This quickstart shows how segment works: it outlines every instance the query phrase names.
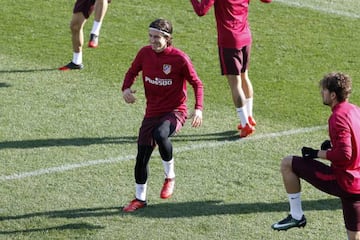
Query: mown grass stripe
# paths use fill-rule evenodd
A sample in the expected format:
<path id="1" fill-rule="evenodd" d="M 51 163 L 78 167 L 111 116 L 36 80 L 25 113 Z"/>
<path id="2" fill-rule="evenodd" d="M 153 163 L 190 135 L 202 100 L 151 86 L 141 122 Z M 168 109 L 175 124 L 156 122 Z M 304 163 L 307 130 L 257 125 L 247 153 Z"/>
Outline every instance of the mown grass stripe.
<path id="1" fill-rule="evenodd" d="M 111 164 L 123 161 L 134 159 L 136 155 L 130 155 L 126 156 L 122 156 L 114 158 L 103 159 L 95 160 L 79 163 L 63 165 L 49 168 L 41 169 L 29 172 L 25 172 L 17 173 L 10 175 L 6 175 L 0 176 L 0 181 L 5 181 L 21 179 L 47 174 L 57 173 L 85 167 L 103 164 Z M 176 153 L 178 153 L 200 149 L 212 148 L 230 144 L 235 142 L 236 143 L 242 141 L 253 141 L 265 139 L 305 133 L 312 132 L 325 129 L 327 126 L 314 126 L 314 127 L 294 129 L 273 133 L 254 135 L 247 138 L 231 141 L 211 142 L 207 142 L 200 144 L 195 144 L 179 148 L 173 151 Z M 158 155 L 156 152 L 154 155 Z"/>

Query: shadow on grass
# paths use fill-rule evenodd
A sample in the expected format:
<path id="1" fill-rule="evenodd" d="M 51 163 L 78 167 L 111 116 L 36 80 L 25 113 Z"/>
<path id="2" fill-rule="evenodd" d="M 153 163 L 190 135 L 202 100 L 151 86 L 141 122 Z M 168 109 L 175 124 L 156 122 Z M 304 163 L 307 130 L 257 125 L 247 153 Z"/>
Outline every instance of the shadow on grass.
<path id="1" fill-rule="evenodd" d="M 53 218 L 58 218 L 73 219 L 94 217 L 96 218 L 114 216 L 122 217 L 130 214 L 133 216 L 145 218 L 189 218 L 201 216 L 228 215 L 274 212 L 286 212 L 289 206 L 288 202 L 268 203 L 261 202 L 253 203 L 241 203 L 225 204 L 221 201 L 197 201 L 195 202 L 185 202 L 161 203 L 148 206 L 133 213 L 122 213 L 122 207 L 112 207 L 86 208 L 40 212 L 18 215 L 0 216 L 0 221 L 9 221 L 29 219 L 36 217 Z M 67 224 L 53 227 L 18 230 L 0 230 L 0 235 L 49 231 L 70 230 L 90 230 L 103 229 L 104 227 L 98 225 L 94 225 L 86 223 L 76 223 L 72 224 Z M 341 204 L 339 199 L 334 198 L 330 199 L 324 199 L 303 201 L 303 208 L 305 212 L 313 210 L 319 211 L 324 210 L 335 210 L 340 209 Z"/>
<path id="2" fill-rule="evenodd" d="M 193 202 L 184 202 L 162 203 L 150 205 L 133 213 L 122 213 L 122 207 L 92 208 L 87 208 L 51 211 L 45 212 L 38 212 L 20 215 L 4 216 L 0 216 L 0 221 L 27 219 L 35 217 L 58 218 L 65 218 L 70 219 L 92 217 L 97 217 L 120 216 L 131 214 L 135 216 L 153 218 L 180 218 L 217 215 L 240 214 L 246 214 L 268 212 L 284 212 L 288 210 L 289 206 L 288 202 L 268 203 L 261 202 L 251 203 L 239 203 L 225 204 L 221 201 L 197 201 Z M 333 210 L 340 209 L 341 205 L 340 200 L 336 198 L 329 198 L 331 199 L 308 200 L 302 202 L 304 211 L 310 211 Z"/>
<path id="3" fill-rule="evenodd" d="M 8 141 L 0 142 L 0 149 L 13 148 L 22 148 L 24 149 L 29 148 L 50 147 L 73 146 L 85 146 L 101 144 L 113 144 L 132 143 L 136 143 L 136 137 L 127 137 L 119 138 L 106 137 L 102 138 L 74 138 L 52 139 L 46 139 L 30 140 Z"/>
<path id="4" fill-rule="evenodd" d="M 0 70 L 0 74 L 5 73 L 28 73 L 37 72 L 50 71 L 54 71 L 59 69 L 57 68 L 49 68 L 45 69 L 26 69 L 4 70 Z"/>
<path id="5" fill-rule="evenodd" d="M 71 219 L 89 217 L 102 217 L 115 215 L 119 215 L 122 209 L 122 207 L 110 207 L 106 208 L 100 207 L 98 208 L 87 208 L 75 209 L 63 210 L 59 210 L 44 212 L 38 212 L 20 215 L 4 216 L 0 216 L 0 221 L 24 219 L 27 219 L 35 217 L 59 218 L 66 218 Z"/>
<path id="6" fill-rule="evenodd" d="M 0 231 L 0 235 L 13 234 L 17 234 L 39 232 L 57 231 L 70 230 L 90 230 L 103 229 L 104 227 L 98 225 L 94 225 L 86 223 L 73 223 L 71 224 L 67 224 L 58 226 L 43 228 L 37 228 L 21 230 Z"/>
<path id="7" fill-rule="evenodd" d="M 132 143 L 136 144 L 137 136 L 126 136 L 124 137 L 113 137 L 91 138 L 73 138 L 51 139 L 40 139 L 30 140 L 8 141 L 0 142 L 0 149 L 14 148 L 23 149 L 29 148 L 50 147 L 75 146 L 85 146 L 103 144 L 119 144 Z M 239 138 L 235 131 L 228 131 L 222 132 L 198 135 L 179 135 L 171 138 L 172 142 L 181 141 L 210 141 L 208 140 L 223 141 L 225 140 L 230 141 L 234 141 L 239 139 Z"/>
<path id="8" fill-rule="evenodd" d="M 195 202 L 173 203 L 163 203 L 154 205 L 150 205 L 145 209 L 141 209 L 137 212 L 133 213 L 140 217 L 159 218 L 177 218 L 190 217 L 207 216 L 218 215 L 241 214 L 246 214 L 270 212 L 286 212 L 289 208 L 289 202 L 267 203 L 262 202 L 252 203 L 243 203 L 225 204 L 221 201 L 207 201 L 203 202 Z M 302 202 L 304 211 L 318 210 L 316 211 L 325 210 L 331 210 L 340 209 L 341 204 L 339 199 L 333 198 L 335 199 L 325 199 L 304 201 Z"/>
<path id="9" fill-rule="evenodd" d="M 0 88 L 10 87 L 11 85 L 7 83 L 1 82 L 0 83 Z"/>

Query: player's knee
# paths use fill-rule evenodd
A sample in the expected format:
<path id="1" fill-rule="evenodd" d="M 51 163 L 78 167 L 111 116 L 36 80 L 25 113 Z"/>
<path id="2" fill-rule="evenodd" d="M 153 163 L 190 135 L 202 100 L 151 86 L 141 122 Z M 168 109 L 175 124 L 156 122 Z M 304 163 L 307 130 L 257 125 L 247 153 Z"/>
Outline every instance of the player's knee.
<path id="1" fill-rule="evenodd" d="M 81 29 L 86 21 L 86 19 L 83 13 L 81 12 L 76 12 L 78 13 L 74 13 L 70 22 L 70 28 L 72 32 L 80 32 Z"/>
<path id="2" fill-rule="evenodd" d="M 74 33 L 75 32 L 79 32 L 81 29 L 81 24 L 80 26 L 77 22 L 73 22 L 73 20 L 70 24 L 70 30 Z"/>
<path id="3" fill-rule="evenodd" d="M 165 131 L 164 131 L 160 128 L 157 129 L 156 128 L 153 134 L 153 137 L 157 144 L 161 143 L 167 139 L 167 135 Z"/>
<path id="4" fill-rule="evenodd" d="M 280 170 L 281 172 L 285 172 L 291 170 L 292 166 L 292 156 L 288 156 L 284 158 L 283 158 L 280 165 Z"/>

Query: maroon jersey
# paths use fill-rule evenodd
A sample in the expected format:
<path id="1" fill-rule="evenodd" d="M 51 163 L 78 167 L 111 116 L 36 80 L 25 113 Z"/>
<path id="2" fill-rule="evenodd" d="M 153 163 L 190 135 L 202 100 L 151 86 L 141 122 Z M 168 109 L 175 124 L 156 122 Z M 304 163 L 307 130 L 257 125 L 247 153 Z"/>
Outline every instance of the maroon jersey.
<path id="1" fill-rule="evenodd" d="M 329 133 L 332 145 L 332 149 L 327 151 L 327 157 L 330 161 L 338 182 L 341 187 L 348 192 L 358 194 L 360 194 L 360 108 L 347 102 L 342 102 L 333 107 L 332 114 L 328 120 L 329 126 Z"/>
<path id="2" fill-rule="evenodd" d="M 195 95 L 195 109 L 203 109 L 203 85 L 196 72 L 188 56 L 180 50 L 171 46 L 167 47 L 164 51 L 157 53 L 152 50 L 151 46 L 145 46 L 139 51 L 126 74 L 122 87 L 122 91 L 131 87 L 141 70 L 146 99 L 146 108 L 145 117 L 152 117 L 159 116 L 174 111 L 178 111 L 183 112 L 186 116 L 187 112 L 186 100 L 187 102 L 187 81 L 193 87 Z"/>
<path id="3" fill-rule="evenodd" d="M 224 48 L 234 48 L 239 49 L 252 43 L 252 39 L 248 19 L 248 10 L 250 0 L 203 0 L 200 2 L 197 0 L 190 0 L 197 15 L 202 16 L 206 14 L 214 4 L 214 11 L 217 25 L 218 39 L 218 46 Z"/>

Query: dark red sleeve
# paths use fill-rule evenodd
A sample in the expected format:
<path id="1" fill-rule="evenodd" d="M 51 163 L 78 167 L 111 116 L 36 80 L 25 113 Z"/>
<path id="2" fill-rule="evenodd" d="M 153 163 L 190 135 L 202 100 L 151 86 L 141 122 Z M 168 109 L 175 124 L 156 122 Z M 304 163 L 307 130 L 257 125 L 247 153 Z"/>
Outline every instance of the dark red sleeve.
<path id="1" fill-rule="evenodd" d="M 203 84 L 196 72 L 191 61 L 188 56 L 185 56 L 186 68 L 186 76 L 185 76 L 187 80 L 193 88 L 195 96 L 195 109 L 203 110 L 203 99 L 204 93 Z"/>
<path id="2" fill-rule="evenodd" d="M 142 49 L 141 49 L 136 56 L 126 74 L 125 75 L 122 86 L 121 90 L 123 91 L 128 88 L 130 88 L 135 81 L 139 73 L 142 69 L 142 59 L 143 53 Z"/>
<path id="3" fill-rule="evenodd" d="M 329 131 L 331 131 L 330 135 L 332 136 L 332 142 L 333 146 L 331 150 L 327 151 L 327 159 L 334 163 L 335 165 L 339 166 L 343 164 L 348 164 L 347 162 L 351 160 L 352 156 L 352 144 L 351 140 L 352 138 L 348 123 L 347 124 L 346 119 L 336 115 L 329 119 Z"/>
<path id="4" fill-rule="evenodd" d="M 193 8 L 195 12 L 198 16 L 203 16 L 207 14 L 207 13 L 213 5 L 215 1 L 216 0 L 204 0 L 199 2 L 198 0 L 190 0 L 192 4 Z"/>

